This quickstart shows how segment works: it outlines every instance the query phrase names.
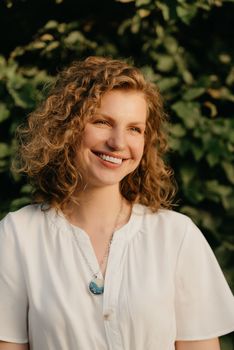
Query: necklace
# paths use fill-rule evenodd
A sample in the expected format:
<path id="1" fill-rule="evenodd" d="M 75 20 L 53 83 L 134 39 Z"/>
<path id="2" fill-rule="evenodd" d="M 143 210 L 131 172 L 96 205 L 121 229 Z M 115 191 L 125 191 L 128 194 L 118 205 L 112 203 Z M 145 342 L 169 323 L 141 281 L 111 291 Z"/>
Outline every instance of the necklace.
<path id="1" fill-rule="evenodd" d="M 104 262 L 107 258 L 109 254 L 111 244 L 113 239 L 114 233 L 117 228 L 118 222 L 122 212 L 123 204 L 123 200 L 121 200 L 121 202 L 120 209 L 116 218 L 114 226 L 112 230 L 112 233 L 107 245 L 103 258 L 102 257 L 100 264 L 98 272 L 94 272 L 89 262 L 80 245 L 76 235 L 74 235 L 75 239 L 83 258 L 87 265 L 92 275 L 92 278 L 89 284 L 88 288 L 91 293 L 95 295 L 98 295 L 103 294 L 104 290 L 104 278 L 99 278 L 98 275 Z"/>

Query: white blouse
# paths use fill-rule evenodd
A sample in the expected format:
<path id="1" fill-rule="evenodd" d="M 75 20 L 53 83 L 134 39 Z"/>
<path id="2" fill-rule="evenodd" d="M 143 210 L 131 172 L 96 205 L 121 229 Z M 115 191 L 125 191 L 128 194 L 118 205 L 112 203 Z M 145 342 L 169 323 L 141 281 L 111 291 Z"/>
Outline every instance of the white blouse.
<path id="1" fill-rule="evenodd" d="M 144 206 L 137 204 L 133 208 L 129 222 L 115 233 L 110 250 L 106 273 L 104 295 L 94 295 L 89 292 L 88 286 L 92 276 L 84 255 L 94 271 L 98 270 L 98 263 L 88 235 L 83 230 L 68 223 L 64 217 L 52 209 L 46 212 L 41 211 L 40 206 L 30 205 L 16 212 L 8 214 L 0 223 L 0 340 L 19 343 L 30 343 L 30 350 L 174 350 L 175 340 L 197 340 L 213 338 L 234 331 L 234 299 L 211 249 L 201 233 L 187 216 L 168 210 L 162 210 L 153 214 Z"/>

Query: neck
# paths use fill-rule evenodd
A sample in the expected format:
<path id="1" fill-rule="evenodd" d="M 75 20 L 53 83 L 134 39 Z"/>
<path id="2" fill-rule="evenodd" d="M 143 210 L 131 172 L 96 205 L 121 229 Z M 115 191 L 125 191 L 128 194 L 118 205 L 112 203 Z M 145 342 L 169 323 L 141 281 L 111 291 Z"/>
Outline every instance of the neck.
<path id="1" fill-rule="evenodd" d="M 79 202 L 79 205 L 74 204 L 70 204 L 67 211 L 65 214 L 68 220 L 74 225 L 78 226 L 83 229 L 91 235 L 94 233 L 98 233 L 105 235 L 110 234 L 110 230 L 118 228 L 125 224 L 129 217 L 131 209 L 130 205 L 122 196 L 118 187 L 111 187 L 110 187 L 90 189 L 90 190 L 86 188 L 84 192 L 80 193 L 78 198 Z"/>

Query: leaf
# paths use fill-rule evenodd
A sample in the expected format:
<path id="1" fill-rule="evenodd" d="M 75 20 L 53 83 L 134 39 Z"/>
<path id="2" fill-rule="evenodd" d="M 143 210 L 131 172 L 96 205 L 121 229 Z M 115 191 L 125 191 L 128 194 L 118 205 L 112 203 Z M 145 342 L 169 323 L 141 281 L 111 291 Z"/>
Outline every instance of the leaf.
<path id="1" fill-rule="evenodd" d="M 59 23 L 57 26 L 57 28 L 58 32 L 62 34 L 66 32 L 67 28 L 67 24 L 65 23 Z"/>
<path id="2" fill-rule="evenodd" d="M 131 32 L 134 34 L 138 33 L 140 28 L 141 22 L 141 21 L 140 17 L 136 16 L 134 16 L 131 23 Z"/>
<path id="3" fill-rule="evenodd" d="M 234 102 L 234 96 L 231 92 L 227 87 L 222 87 L 219 89 L 211 89 L 210 87 L 207 92 L 213 97 L 211 98 L 217 99 L 221 99 L 228 100 L 232 102 Z"/>
<path id="4" fill-rule="evenodd" d="M 48 21 L 44 27 L 44 29 L 57 29 L 58 23 L 58 22 L 54 20 L 49 20 L 51 21 Z"/>
<path id="5" fill-rule="evenodd" d="M 44 52 L 48 52 L 52 51 L 57 48 L 58 48 L 60 44 L 58 41 L 55 41 L 51 42 L 48 44 L 47 45 L 43 51 Z"/>
<path id="6" fill-rule="evenodd" d="M 168 53 L 173 54 L 175 54 L 177 52 L 178 48 L 178 44 L 177 40 L 173 37 L 171 36 L 167 36 L 164 41 L 164 45 L 168 52 Z"/>
<path id="7" fill-rule="evenodd" d="M 0 70 L 2 67 L 3 66 L 7 65 L 6 64 L 6 58 L 5 60 L 4 56 L 0 55 Z"/>
<path id="8" fill-rule="evenodd" d="M 185 187 L 183 183 L 183 189 L 185 197 L 186 198 L 188 202 L 195 204 L 193 205 L 197 205 L 200 203 L 206 198 L 203 190 L 201 187 L 201 182 L 196 180 L 196 178 L 194 178 L 192 182 L 191 182 L 186 186 Z M 195 171 L 194 172 L 195 174 Z"/>
<path id="9" fill-rule="evenodd" d="M 8 160 L 6 159 L 1 159 L 0 157 L 0 173 L 3 173 L 7 171 L 9 167 Z"/>
<path id="10" fill-rule="evenodd" d="M 45 33 L 47 34 L 43 34 L 40 38 L 40 40 L 45 41 L 53 41 L 54 39 L 54 38 L 51 34 Z"/>
<path id="11" fill-rule="evenodd" d="M 206 156 L 206 159 L 208 163 L 211 167 L 213 167 L 217 164 L 219 163 L 220 159 L 220 158 L 219 154 L 218 154 L 214 152 L 210 153 L 209 152 Z"/>
<path id="12" fill-rule="evenodd" d="M 28 197 L 24 196 L 24 197 L 14 199 L 11 203 L 10 205 L 11 211 L 15 211 L 20 208 L 28 204 L 30 204 L 31 200 L 30 197 Z"/>
<path id="13" fill-rule="evenodd" d="M 37 40 L 39 41 L 36 41 L 30 44 L 28 47 L 29 50 L 38 50 L 42 49 L 46 47 L 46 43 L 43 41 Z"/>
<path id="14" fill-rule="evenodd" d="M 77 31 L 74 31 L 70 32 L 68 36 L 64 39 L 64 42 L 69 45 L 72 45 L 78 42 L 85 42 L 85 40 L 86 40 L 84 36 L 81 32 Z"/>
<path id="15" fill-rule="evenodd" d="M 5 143 L 0 143 L 0 158 L 4 158 L 10 155 L 11 154 L 11 150 L 9 146 Z"/>
<path id="16" fill-rule="evenodd" d="M 150 81 L 154 81 L 156 77 L 155 73 L 151 66 L 143 66 L 142 68 L 141 66 L 141 71 L 144 75 L 145 78 Z"/>
<path id="17" fill-rule="evenodd" d="M 226 84 L 231 86 L 234 82 L 234 67 L 232 67 L 226 79 Z"/>
<path id="18" fill-rule="evenodd" d="M 0 102 L 0 123 L 6 120 L 10 116 L 10 112 L 5 104 Z"/>
<path id="19" fill-rule="evenodd" d="M 32 109 L 35 105 L 35 89 L 33 85 L 30 81 L 22 80 L 18 86 L 13 84 L 13 80 L 8 83 L 8 88 L 9 92 L 13 98 L 16 105 L 22 108 L 27 109 Z"/>
<path id="20" fill-rule="evenodd" d="M 213 133 L 208 134 L 208 130 L 206 135 L 202 135 L 202 140 L 204 148 L 206 151 L 206 161 L 207 159 L 209 165 L 212 167 L 216 165 L 221 161 L 225 159 L 226 145 L 223 140 L 214 137 Z"/>
<path id="21" fill-rule="evenodd" d="M 33 189 L 31 185 L 29 184 L 27 184 L 23 186 L 22 187 L 20 191 L 20 193 L 25 194 L 31 194 L 31 193 Z"/>
<path id="22" fill-rule="evenodd" d="M 210 180 L 205 182 L 205 185 L 208 192 L 215 194 L 221 197 L 230 195 L 232 192 L 232 188 L 221 184 L 217 181 L 219 180 Z"/>
<path id="23" fill-rule="evenodd" d="M 170 14 L 169 7 L 164 3 L 160 1 L 156 1 L 156 5 L 162 12 L 163 17 L 165 21 L 168 21 L 170 18 Z"/>
<path id="24" fill-rule="evenodd" d="M 150 4 L 151 0 L 132 0 L 130 1 L 135 1 L 136 2 L 136 6 L 138 7 Z"/>
<path id="25" fill-rule="evenodd" d="M 181 149 L 181 140 L 173 137 L 171 137 L 173 136 L 169 137 L 169 143 L 170 149 L 172 149 L 174 151 L 180 151 Z"/>
<path id="26" fill-rule="evenodd" d="M 157 85 L 162 93 L 165 92 L 170 89 L 177 86 L 179 84 L 180 80 L 178 77 L 173 77 L 169 78 L 161 78 L 158 82 L 157 80 Z"/>
<path id="27" fill-rule="evenodd" d="M 193 143 L 191 145 L 191 149 L 193 154 L 196 161 L 198 161 L 202 158 L 204 154 L 204 150 L 203 147 Z"/>
<path id="28" fill-rule="evenodd" d="M 194 82 L 194 79 L 191 73 L 186 69 L 185 69 L 181 71 L 182 76 L 184 81 L 186 82 L 184 83 L 191 84 Z"/>
<path id="29" fill-rule="evenodd" d="M 234 184 L 234 165 L 233 165 L 230 163 L 224 161 L 222 162 L 221 163 L 221 164 L 229 181 L 233 184 Z"/>
<path id="30" fill-rule="evenodd" d="M 222 87 L 220 90 L 221 95 L 221 99 L 225 99 L 229 101 L 234 102 L 234 94 L 232 94 L 230 90 L 226 87 Z"/>
<path id="31" fill-rule="evenodd" d="M 21 74 L 17 73 L 18 68 L 16 64 L 11 64 L 13 65 L 8 65 L 7 72 L 6 71 L 7 84 L 6 82 L 7 87 L 12 87 L 17 89 L 21 87 L 25 82 L 26 80 Z"/>
<path id="32" fill-rule="evenodd" d="M 230 63 L 231 61 L 231 56 L 229 54 L 225 53 L 220 53 L 218 57 L 221 63 L 226 64 Z"/>
<path id="33" fill-rule="evenodd" d="M 210 117 L 212 117 L 212 118 L 216 116 L 217 116 L 218 112 L 216 105 L 215 105 L 209 101 L 205 101 L 204 104 L 204 106 L 208 108 L 210 112 Z"/>
<path id="34" fill-rule="evenodd" d="M 182 137 L 186 134 L 186 130 L 183 128 L 181 124 L 174 124 L 170 125 L 170 134 L 171 134 L 176 137 Z"/>
<path id="35" fill-rule="evenodd" d="M 196 88 L 191 88 L 187 89 L 187 90 L 183 95 L 183 99 L 189 101 L 193 100 L 200 96 L 205 92 L 205 88 L 203 87 L 194 87 Z"/>
<path id="36" fill-rule="evenodd" d="M 144 18 L 150 15 L 151 12 L 149 10 L 143 9 L 139 9 L 138 11 L 138 15 L 142 18 Z"/>
<path id="37" fill-rule="evenodd" d="M 200 106 L 197 102 L 183 101 L 179 101 L 175 103 L 174 103 L 171 108 L 175 111 L 177 115 L 183 119 L 185 125 L 190 129 L 194 128 L 197 123 L 198 119 L 201 117 L 200 110 Z"/>
<path id="38" fill-rule="evenodd" d="M 185 6 L 177 6 L 176 11 L 178 16 L 185 24 L 189 25 L 191 21 L 195 16 L 197 13 L 197 8 L 193 5 L 188 6 L 188 4 L 185 8 Z"/>
<path id="39" fill-rule="evenodd" d="M 158 54 L 157 57 L 157 61 L 156 65 L 158 70 L 163 72 L 167 72 L 172 70 L 175 64 L 173 57 L 169 55 Z"/>
<path id="40" fill-rule="evenodd" d="M 180 173 L 183 184 L 183 185 L 188 186 L 194 178 L 195 175 L 194 168 L 191 166 L 184 165 L 180 167 Z"/>
<path id="41" fill-rule="evenodd" d="M 126 19 L 128 20 L 123 21 L 120 25 L 118 29 L 118 35 L 123 35 L 127 29 L 131 27 L 132 20 L 130 19 Z"/>
<path id="42" fill-rule="evenodd" d="M 155 32 L 157 36 L 161 39 L 163 39 L 165 35 L 165 30 L 161 25 L 157 23 L 155 27 Z"/>
<path id="43" fill-rule="evenodd" d="M 233 193 L 228 196 L 222 196 L 221 198 L 221 202 L 226 211 L 228 211 L 230 209 L 233 214 L 234 210 L 234 203 L 233 196 L 234 198 L 234 193 Z"/>
<path id="44" fill-rule="evenodd" d="M 6 66 L 6 62 L 5 58 L 1 55 L 0 56 L 0 79 L 4 79 L 2 78 L 5 76 L 6 68 L 7 70 Z"/>

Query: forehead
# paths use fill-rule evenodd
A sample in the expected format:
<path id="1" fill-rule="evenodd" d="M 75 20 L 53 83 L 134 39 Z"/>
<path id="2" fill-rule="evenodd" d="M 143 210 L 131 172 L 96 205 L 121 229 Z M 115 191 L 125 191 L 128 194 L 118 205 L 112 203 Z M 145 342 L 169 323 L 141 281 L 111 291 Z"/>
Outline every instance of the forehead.
<path id="1" fill-rule="evenodd" d="M 147 102 L 145 97 L 143 93 L 139 91 L 135 90 L 123 90 L 120 89 L 116 90 L 112 90 L 104 94 L 100 102 L 100 106 L 97 108 L 96 112 L 102 114 L 108 115 L 111 117 L 120 118 L 124 117 L 125 118 L 129 118 L 138 119 L 144 122 L 146 121 L 147 113 Z"/>

